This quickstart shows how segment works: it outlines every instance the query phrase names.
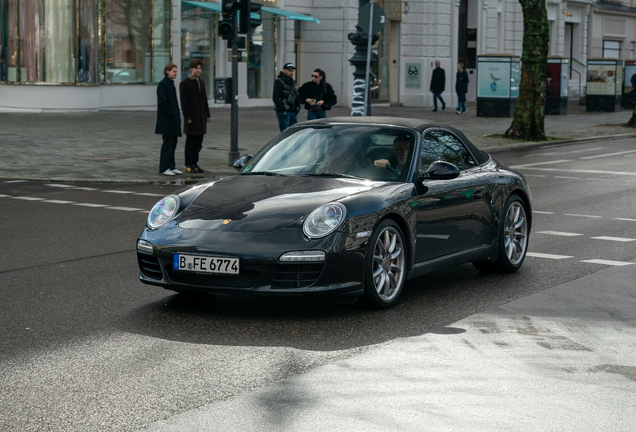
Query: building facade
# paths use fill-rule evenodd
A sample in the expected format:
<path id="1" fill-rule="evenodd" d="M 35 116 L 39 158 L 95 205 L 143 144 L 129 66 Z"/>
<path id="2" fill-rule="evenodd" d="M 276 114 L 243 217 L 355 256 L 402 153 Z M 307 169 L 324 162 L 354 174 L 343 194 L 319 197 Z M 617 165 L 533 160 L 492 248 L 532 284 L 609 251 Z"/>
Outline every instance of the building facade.
<path id="1" fill-rule="evenodd" d="M 219 15 L 209 3 L 183 0 L 0 0 L 0 110 L 9 111 L 155 109 L 155 86 L 163 77 L 163 65 L 172 62 L 179 66 L 183 78 L 187 75 L 189 58 L 198 57 L 204 61 L 204 78 L 212 90 L 214 78 L 230 77 L 231 65 L 226 42 L 217 36 Z M 446 72 L 447 81 L 444 99 L 454 105 L 454 77 L 458 62 L 465 63 L 470 79 L 468 100 L 475 100 L 475 72 L 477 56 L 481 54 L 522 54 L 523 16 L 518 0 L 375 0 L 385 10 L 386 22 L 372 51 L 374 61 L 371 97 L 377 103 L 390 103 L 408 106 L 433 106 L 429 88 L 434 62 L 438 59 Z M 282 64 L 292 62 L 296 64 L 298 85 L 310 80 L 310 74 L 316 67 L 325 70 L 328 82 L 333 86 L 341 105 L 351 106 L 354 68 L 348 63 L 355 49 L 346 36 L 356 30 L 359 0 L 256 0 L 266 8 L 261 13 L 262 25 L 247 35 L 239 66 L 239 106 L 272 106 L 271 95 L 274 81 Z M 546 0 L 550 30 L 550 54 L 569 58 L 570 97 L 585 94 L 586 59 L 593 57 L 616 57 L 633 60 L 636 41 L 636 0 L 593 2 L 589 0 Z M 300 13 L 312 19 L 301 18 Z"/>

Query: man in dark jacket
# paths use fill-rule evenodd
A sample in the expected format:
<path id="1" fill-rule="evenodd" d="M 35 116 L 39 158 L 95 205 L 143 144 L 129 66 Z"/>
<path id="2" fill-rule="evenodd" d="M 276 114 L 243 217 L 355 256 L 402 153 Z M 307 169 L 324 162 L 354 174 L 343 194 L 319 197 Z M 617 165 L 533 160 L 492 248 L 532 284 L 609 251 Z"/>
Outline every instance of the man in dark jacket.
<path id="1" fill-rule="evenodd" d="M 157 114 L 157 119 L 155 133 L 162 135 L 163 140 L 163 144 L 161 148 L 159 173 L 163 175 L 173 176 L 182 172 L 176 169 L 174 153 L 176 149 L 178 137 L 182 137 L 181 130 L 181 125 L 179 109 L 174 81 L 178 73 L 177 65 L 170 63 L 164 67 L 164 79 L 157 85 L 157 101 L 158 105 Z"/>
<path id="2" fill-rule="evenodd" d="M 300 109 L 300 100 L 295 82 L 293 78 L 295 67 L 293 63 L 286 63 L 275 82 L 273 92 L 273 99 L 275 106 L 280 131 L 284 130 L 290 126 L 297 123 L 297 114 Z"/>
<path id="3" fill-rule="evenodd" d="M 198 166 L 199 153 L 202 147 L 203 136 L 207 131 L 206 125 L 211 119 L 206 91 L 204 82 L 200 77 L 202 70 L 202 62 L 199 58 L 194 58 L 189 61 L 190 74 L 180 84 L 180 93 L 181 107 L 184 119 L 184 133 L 186 134 L 185 155 L 186 172 L 191 173 L 202 173 L 205 171 Z"/>
<path id="4" fill-rule="evenodd" d="M 445 110 L 445 103 L 441 95 L 445 89 L 445 71 L 440 66 L 440 62 L 436 60 L 435 64 L 435 68 L 432 74 L 430 89 L 434 96 L 434 109 L 431 111 L 435 112 L 438 110 L 437 99 L 439 99 L 442 104 L 442 110 Z"/>
<path id="5" fill-rule="evenodd" d="M 466 96 L 469 80 L 468 75 L 464 68 L 464 63 L 458 63 L 455 88 L 458 96 L 458 106 L 455 114 L 462 114 L 466 112 L 466 105 L 465 107 Z"/>

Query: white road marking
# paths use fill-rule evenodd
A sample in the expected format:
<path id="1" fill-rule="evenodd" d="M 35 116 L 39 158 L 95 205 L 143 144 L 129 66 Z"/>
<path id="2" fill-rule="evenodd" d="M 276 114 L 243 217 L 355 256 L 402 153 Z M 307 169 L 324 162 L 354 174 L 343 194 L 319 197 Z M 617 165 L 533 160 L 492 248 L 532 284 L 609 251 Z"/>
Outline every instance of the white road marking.
<path id="1" fill-rule="evenodd" d="M 96 188 L 86 187 L 76 187 L 73 189 L 78 190 L 91 191 L 95 191 L 100 190 Z"/>
<path id="2" fill-rule="evenodd" d="M 144 196 L 161 197 L 167 196 L 165 194 L 147 193 L 137 193 L 136 195 Z"/>
<path id="3" fill-rule="evenodd" d="M 101 190 L 101 192 L 108 193 L 125 194 L 133 194 L 136 193 L 132 191 L 118 190 Z"/>
<path id="4" fill-rule="evenodd" d="M 12 180 L 8 181 L 3 182 L 7 184 L 14 183 L 19 183 L 28 182 L 28 180 Z"/>
<path id="5" fill-rule="evenodd" d="M 108 205 L 104 204 L 85 203 L 76 203 L 73 205 L 81 206 L 97 208 L 98 207 L 108 207 Z"/>
<path id="6" fill-rule="evenodd" d="M 550 254 L 539 253 L 531 252 L 527 252 L 527 256 L 540 258 L 553 259 L 557 260 L 573 258 L 573 256 L 556 255 Z"/>
<path id="7" fill-rule="evenodd" d="M 609 241 L 626 242 L 636 241 L 636 239 L 626 238 L 615 237 L 603 236 L 599 236 L 597 237 L 589 237 L 592 239 L 605 240 Z"/>
<path id="8" fill-rule="evenodd" d="M 50 187 L 65 188 L 73 188 L 75 187 L 71 185 L 61 184 L 45 184 L 45 185 Z"/>
<path id="9" fill-rule="evenodd" d="M 613 175 L 617 175 L 636 176 L 636 172 L 620 172 L 610 171 L 588 170 L 566 169 L 543 168 L 531 167 L 527 165 L 522 165 L 520 166 L 510 168 L 523 169 L 545 171 L 549 171 L 570 172 L 575 173 L 596 174 Z"/>
<path id="10" fill-rule="evenodd" d="M 556 213 L 552 212 L 538 211 L 532 211 L 532 213 L 541 214 L 552 214 L 552 215 Z"/>
<path id="11" fill-rule="evenodd" d="M 590 260 L 584 260 L 580 262 L 597 264 L 613 266 L 625 266 L 635 264 L 632 262 L 626 262 L 616 261 L 597 259 L 594 259 Z"/>
<path id="12" fill-rule="evenodd" d="M 107 209 L 119 210 L 126 211 L 141 211 L 144 209 L 127 207 L 113 206 L 104 207 Z"/>
<path id="13" fill-rule="evenodd" d="M 578 154 L 582 152 L 586 152 L 599 150 L 603 150 L 604 148 L 602 147 L 600 148 L 595 148 L 578 150 L 566 152 L 558 152 L 538 153 L 524 156 L 524 157 L 545 156 L 549 156 L 560 155 L 558 156 L 569 154 L 574 154 L 574 153 Z"/>
<path id="14" fill-rule="evenodd" d="M 512 166 L 509 168 L 517 169 L 522 168 L 531 167 L 539 165 L 552 164 L 570 162 L 574 161 L 572 160 L 558 160 L 554 161 L 540 162 L 537 163 L 527 164 Z"/>
<path id="15" fill-rule="evenodd" d="M 561 176 L 554 176 L 554 178 L 565 179 L 578 179 L 576 180 L 580 179 L 577 177 Z"/>
<path id="16" fill-rule="evenodd" d="M 43 200 L 42 202 L 52 203 L 63 204 L 71 204 L 75 203 L 74 201 L 56 200 Z"/>
<path id="17" fill-rule="evenodd" d="M 563 214 L 566 216 L 580 217 L 591 218 L 602 218 L 602 216 L 592 215 L 573 214 Z"/>
<path id="18" fill-rule="evenodd" d="M 0 194 L 0 197 L 10 197 L 12 196 L 8 195 Z"/>
<path id="19" fill-rule="evenodd" d="M 30 201 L 37 201 L 44 200 L 44 198 L 32 197 L 18 197 L 14 196 L 10 198 L 16 199 Z"/>
<path id="20" fill-rule="evenodd" d="M 631 221 L 636 222 L 636 219 L 624 218 L 613 218 L 614 220 Z"/>
<path id="21" fill-rule="evenodd" d="M 630 151 L 625 151 L 613 153 L 604 154 L 592 156 L 585 157 L 581 157 L 578 159 L 593 159 L 598 158 L 609 157 L 627 154 L 634 153 L 636 153 L 636 150 L 632 150 Z"/>
<path id="22" fill-rule="evenodd" d="M 538 175 L 528 174 L 524 176 L 529 177 L 535 177 L 544 178 L 548 176 L 544 175 Z"/>
<path id="23" fill-rule="evenodd" d="M 585 234 L 573 233 L 566 232 L 550 231 L 538 231 L 535 233 L 539 234 L 543 234 L 559 236 L 571 237 L 576 236 L 582 236 Z"/>

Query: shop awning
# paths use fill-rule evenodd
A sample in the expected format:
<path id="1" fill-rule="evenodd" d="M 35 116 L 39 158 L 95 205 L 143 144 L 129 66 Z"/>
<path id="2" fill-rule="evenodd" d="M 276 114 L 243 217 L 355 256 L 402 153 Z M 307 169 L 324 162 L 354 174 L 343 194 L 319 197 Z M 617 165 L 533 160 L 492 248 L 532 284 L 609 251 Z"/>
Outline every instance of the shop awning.
<path id="1" fill-rule="evenodd" d="M 291 11 L 278 8 L 268 7 L 262 7 L 262 12 L 264 12 L 285 17 L 289 19 L 304 21 L 309 21 L 319 23 L 319 19 Z M 182 0 L 182 3 L 194 7 L 199 7 L 219 13 L 221 13 L 221 5 L 218 3 L 195 1 Z M 257 14 L 252 13 L 252 18 L 258 18 Z"/>

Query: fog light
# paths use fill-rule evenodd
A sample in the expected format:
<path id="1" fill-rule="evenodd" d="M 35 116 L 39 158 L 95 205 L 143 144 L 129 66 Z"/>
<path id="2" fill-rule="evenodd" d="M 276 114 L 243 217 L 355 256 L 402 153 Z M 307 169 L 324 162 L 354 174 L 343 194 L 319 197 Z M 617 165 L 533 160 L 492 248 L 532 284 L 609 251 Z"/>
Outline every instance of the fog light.
<path id="1" fill-rule="evenodd" d="M 279 259 L 280 262 L 323 262 L 325 259 L 325 253 L 322 251 L 295 251 L 283 254 Z"/>
<path id="2" fill-rule="evenodd" d="M 153 246 L 150 242 L 143 240 L 138 240 L 137 245 L 137 250 L 140 252 L 151 254 L 153 253 Z"/>

